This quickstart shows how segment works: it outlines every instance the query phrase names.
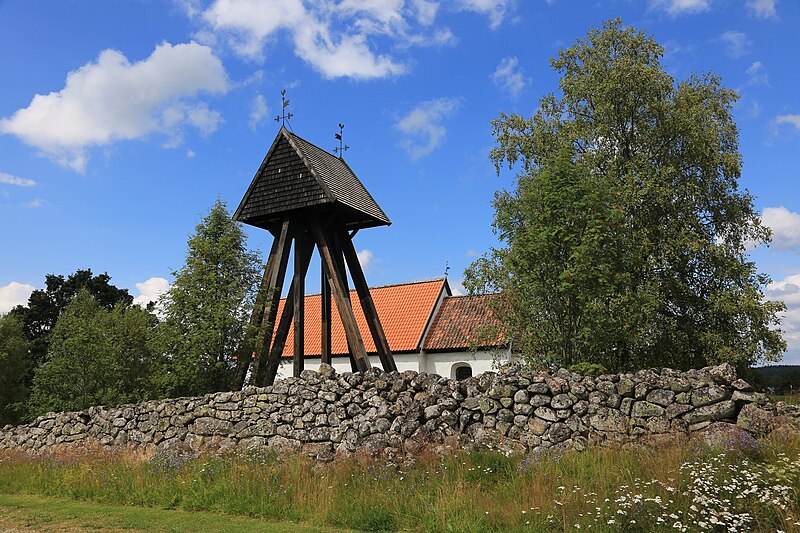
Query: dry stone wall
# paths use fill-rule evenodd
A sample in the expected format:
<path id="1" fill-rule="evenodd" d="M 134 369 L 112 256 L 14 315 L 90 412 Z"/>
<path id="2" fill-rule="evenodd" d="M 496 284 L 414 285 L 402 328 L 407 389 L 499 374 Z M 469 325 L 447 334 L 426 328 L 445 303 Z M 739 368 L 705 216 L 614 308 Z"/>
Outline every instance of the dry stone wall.
<path id="1" fill-rule="evenodd" d="M 769 403 L 727 365 L 683 372 L 667 369 L 594 377 L 577 375 L 564 370 L 549 373 L 530 371 L 511 364 L 497 373 L 487 373 L 461 381 L 413 371 L 385 373 L 375 368 L 364 374 L 336 374 L 329 365 L 321 365 L 319 372 L 306 370 L 301 377 L 282 380 L 268 387 L 112 407 L 94 407 L 78 412 L 47 414 L 26 425 L 0 429 L 0 448 L 37 452 L 78 445 L 128 446 L 163 449 L 171 447 L 216 450 L 268 448 L 303 451 L 323 461 L 362 450 L 368 453 L 395 456 L 418 453 L 427 447 L 495 448 L 507 453 L 533 451 L 557 446 L 579 450 L 592 445 L 683 437 L 721 425 L 763 436 L 779 427 L 800 430 L 800 407 Z"/>

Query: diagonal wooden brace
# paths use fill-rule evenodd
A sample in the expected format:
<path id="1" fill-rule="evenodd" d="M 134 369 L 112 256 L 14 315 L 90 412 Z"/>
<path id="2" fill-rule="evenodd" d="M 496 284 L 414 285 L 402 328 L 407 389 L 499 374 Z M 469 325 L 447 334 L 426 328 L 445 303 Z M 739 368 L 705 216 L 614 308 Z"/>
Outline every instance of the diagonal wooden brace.
<path id="1" fill-rule="evenodd" d="M 359 260 L 351 239 L 345 231 L 339 235 L 339 241 L 353 280 L 354 285 L 372 337 L 384 370 L 388 372 L 397 370 L 385 333 L 383 329 Z"/>
<path id="2" fill-rule="evenodd" d="M 282 224 L 281 231 L 276 240 L 277 244 L 275 254 L 270 257 L 271 268 L 269 272 L 269 278 L 263 314 L 257 332 L 254 362 L 250 382 L 256 386 L 264 386 L 265 382 L 264 370 L 271 343 L 274 325 L 279 304 L 287 267 L 289 253 L 292 241 L 290 237 L 290 222 L 287 218 Z"/>
<path id="3" fill-rule="evenodd" d="M 346 275 L 343 268 L 335 259 L 336 250 L 331 244 L 331 239 L 327 236 L 318 223 L 313 223 L 311 227 L 314 238 L 320 252 L 331 289 L 332 294 L 335 300 L 344 328 L 349 347 L 354 358 L 359 371 L 363 372 L 369 369 L 371 365 L 365 349 L 364 344 L 353 313 L 343 279 Z"/>

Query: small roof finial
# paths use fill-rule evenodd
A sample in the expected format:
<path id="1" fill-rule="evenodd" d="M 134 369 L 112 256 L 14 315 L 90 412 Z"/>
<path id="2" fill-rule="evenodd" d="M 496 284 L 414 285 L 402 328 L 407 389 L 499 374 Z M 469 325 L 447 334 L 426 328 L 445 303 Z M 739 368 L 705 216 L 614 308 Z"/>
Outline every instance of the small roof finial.
<path id="1" fill-rule="evenodd" d="M 450 267 L 449 265 L 449 261 L 446 261 L 446 266 L 444 274 L 445 278 L 447 278 L 449 271 Z"/>
<path id="2" fill-rule="evenodd" d="M 334 153 L 338 153 L 339 158 L 342 159 L 343 157 L 343 153 L 350 148 L 348 145 L 343 144 L 343 132 L 344 124 L 339 122 L 339 133 L 335 133 L 335 137 L 339 142 L 339 147 L 334 148 L 333 151 Z"/>
<path id="3" fill-rule="evenodd" d="M 290 101 L 285 98 L 286 89 L 281 89 L 282 104 L 281 111 L 281 115 L 276 116 L 274 119 L 277 122 L 281 122 L 282 126 L 286 125 L 287 120 L 291 119 L 294 116 L 291 112 L 287 113 L 286 108 L 290 105 Z"/>

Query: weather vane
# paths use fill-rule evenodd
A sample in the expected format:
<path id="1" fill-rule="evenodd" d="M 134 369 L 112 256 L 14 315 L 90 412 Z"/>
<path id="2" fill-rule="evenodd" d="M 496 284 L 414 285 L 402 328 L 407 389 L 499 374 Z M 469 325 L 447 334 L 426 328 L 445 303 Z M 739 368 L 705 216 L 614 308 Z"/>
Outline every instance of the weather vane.
<path id="1" fill-rule="evenodd" d="M 446 261 L 446 266 L 444 276 L 447 277 L 449 272 L 450 267 L 449 266 L 449 261 Z"/>
<path id="2" fill-rule="evenodd" d="M 343 132 L 344 124 L 339 122 L 340 132 L 335 134 L 335 139 L 339 140 L 339 147 L 333 149 L 333 152 L 338 154 L 340 159 L 343 157 L 343 153 L 350 148 L 348 145 L 343 144 Z"/>
<path id="3" fill-rule="evenodd" d="M 281 92 L 282 102 L 281 115 L 276 116 L 274 119 L 277 122 L 281 122 L 283 127 L 286 125 L 286 121 L 290 119 L 294 116 L 291 112 L 287 113 L 286 108 L 290 105 L 290 101 L 285 98 L 286 89 L 282 89 Z"/>

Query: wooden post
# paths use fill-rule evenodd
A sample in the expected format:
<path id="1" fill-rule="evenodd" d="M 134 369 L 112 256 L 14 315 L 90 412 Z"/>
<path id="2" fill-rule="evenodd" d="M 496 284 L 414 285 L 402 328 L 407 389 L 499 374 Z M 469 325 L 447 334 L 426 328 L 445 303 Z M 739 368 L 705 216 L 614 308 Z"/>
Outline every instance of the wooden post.
<path id="1" fill-rule="evenodd" d="M 236 362 L 236 371 L 233 384 L 233 390 L 241 390 L 252 359 L 255 345 L 253 341 L 257 338 L 256 333 L 261 322 L 266 304 L 271 267 L 277 252 L 278 239 L 274 239 L 268 257 L 267 261 L 251 315 L 249 321 L 245 336 L 235 353 Z"/>
<path id="2" fill-rule="evenodd" d="M 285 306 L 293 305 L 294 325 L 293 370 L 294 377 L 299 377 L 303 369 L 304 361 L 304 322 L 305 278 L 313 250 L 313 243 L 304 230 L 296 232 L 295 239 L 294 257 L 295 261 L 293 287 L 293 300 L 287 299 Z"/>
<path id="3" fill-rule="evenodd" d="M 247 372 L 254 357 L 257 347 L 262 340 L 261 335 L 261 325 L 265 312 L 270 302 L 271 292 L 275 289 L 270 285 L 275 282 L 275 276 L 282 244 L 279 233 L 273 240 L 267 261 L 251 315 L 245 337 L 236 352 L 237 366 L 233 387 L 234 390 L 239 390 L 243 387 Z"/>
<path id="4" fill-rule="evenodd" d="M 257 386 L 264 386 L 264 370 L 271 343 L 273 330 L 286 272 L 291 241 L 289 234 L 290 222 L 287 218 L 282 224 L 281 231 L 277 239 L 276 255 L 269 261 L 274 265 L 270 272 L 266 305 L 259 328 L 255 353 L 255 359 L 251 376 L 251 383 Z"/>
<path id="5" fill-rule="evenodd" d="M 321 363 L 332 365 L 331 354 L 331 291 L 324 267 L 320 269 L 321 271 L 321 337 Z"/>
<path id="6" fill-rule="evenodd" d="M 397 369 L 387 340 L 378 315 L 356 252 L 351 239 L 346 232 L 341 232 L 339 239 L 348 266 L 371 334 L 383 367 L 386 372 L 396 371 Z"/>
<path id="7" fill-rule="evenodd" d="M 289 304 L 294 298 L 294 279 L 290 285 L 286 302 L 283 309 L 268 357 L 264 372 L 264 381 L 265 385 L 272 385 L 275 380 L 280 362 L 287 339 L 290 326 L 292 324 L 294 312 L 294 306 Z"/>
<path id="8" fill-rule="evenodd" d="M 363 372 L 369 369 L 371 365 L 366 353 L 361 335 L 358 328 L 347 294 L 344 283 L 342 279 L 345 274 L 339 267 L 335 259 L 334 251 L 331 246 L 329 240 L 317 222 L 311 225 L 314 238 L 322 256 L 332 293 L 338 309 L 349 345 L 359 371 Z"/>
<path id="9" fill-rule="evenodd" d="M 295 283 L 294 276 L 290 285 L 285 304 L 277 327 L 264 372 L 264 384 L 269 385 L 273 384 L 275 380 L 288 335 L 289 329 L 293 322 L 294 314 L 294 305 Z M 307 260 L 302 264 L 301 275 L 305 279 L 310 264 L 310 260 L 313 250 L 313 241 L 306 240 L 306 244 L 308 247 Z"/>
<path id="10" fill-rule="evenodd" d="M 345 293 L 348 302 L 352 310 L 352 303 L 348 281 L 346 273 L 342 250 L 338 237 L 336 233 L 329 233 L 328 235 L 334 259 L 341 275 Z M 357 372 L 360 371 L 354 356 L 354 352 L 348 339 L 348 342 L 347 340 L 349 360 L 352 372 Z"/>

